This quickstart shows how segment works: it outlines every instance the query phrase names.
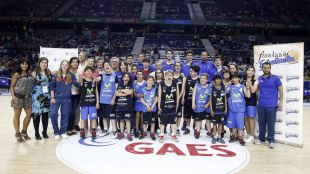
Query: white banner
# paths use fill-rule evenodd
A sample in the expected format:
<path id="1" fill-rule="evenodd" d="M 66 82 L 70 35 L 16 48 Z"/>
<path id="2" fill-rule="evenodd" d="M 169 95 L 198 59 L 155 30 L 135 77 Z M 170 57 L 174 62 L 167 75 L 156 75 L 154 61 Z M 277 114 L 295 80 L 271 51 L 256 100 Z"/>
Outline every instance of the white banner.
<path id="1" fill-rule="evenodd" d="M 283 88 L 283 112 L 278 111 L 277 114 L 276 128 L 276 132 L 275 139 L 279 142 L 281 142 L 302 147 L 303 143 L 303 84 L 304 78 L 303 74 L 304 70 L 304 43 L 291 43 L 287 44 L 263 45 L 254 46 L 254 65 L 258 76 L 263 74 L 261 67 L 264 62 L 268 61 L 272 64 L 271 73 L 279 76 L 282 82 Z"/>
<path id="2" fill-rule="evenodd" d="M 49 61 L 48 68 L 52 71 L 58 70 L 60 66 L 61 61 L 64 60 L 68 60 L 68 62 L 71 57 L 78 57 L 78 48 L 56 48 L 40 47 L 40 57 L 46 57 Z"/>

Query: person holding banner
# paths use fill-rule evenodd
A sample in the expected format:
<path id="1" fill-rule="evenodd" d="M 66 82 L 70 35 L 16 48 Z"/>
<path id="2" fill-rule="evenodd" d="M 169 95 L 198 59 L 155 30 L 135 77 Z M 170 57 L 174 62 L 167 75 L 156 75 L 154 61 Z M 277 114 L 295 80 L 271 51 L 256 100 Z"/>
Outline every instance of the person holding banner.
<path id="1" fill-rule="evenodd" d="M 258 107 L 258 115 L 259 135 L 258 139 L 254 143 L 258 145 L 266 141 L 266 136 L 265 138 L 266 130 L 266 124 L 268 127 L 268 132 L 267 139 L 269 142 L 269 146 L 271 149 L 275 148 L 275 140 L 274 138 L 275 134 L 275 130 L 276 116 L 277 110 L 282 111 L 283 95 L 283 90 L 282 83 L 279 77 L 271 74 L 271 65 L 269 62 L 265 62 L 262 66 L 263 74 L 264 75 L 260 76 L 253 87 L 254 91 L 258 89 L 259 90 Z M 280 98 L 280 100 L 278 104 L 278 94 Z"/>

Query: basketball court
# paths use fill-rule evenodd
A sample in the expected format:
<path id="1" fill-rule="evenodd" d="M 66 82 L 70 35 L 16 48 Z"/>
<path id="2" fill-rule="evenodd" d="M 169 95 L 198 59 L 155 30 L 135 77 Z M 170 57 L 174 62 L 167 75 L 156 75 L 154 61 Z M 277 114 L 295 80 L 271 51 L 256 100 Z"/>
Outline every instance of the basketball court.
<path id="1" fill-rule="evenodd" d="M 212 145 L 210 139 L 204 136 L 197 140 L 192 136 L 180 136 L 180 142 L 176 143 L 172 142 L 167 135 L 164 143 L 155 142 L 147 138 L 143 140 L 134 139 L 131 143 L 126 139 L 120 141 L 107 137 L 100 137 L 93 142 L 89 137 L 81 141 L 77 135 L 65 140 L 54 140 L 51 124 L 49 130 L 48 128 L 50 139 L 41 141 L 35 140 L 32 122 L 30 123 L 28 132 L 32 139 L 25 143 L 16 143 L 12 121 L 13 117 L 13 111 L 10 105 L 11 96 L 1 96 L 0 101 L 1 113 L 0 122 L 1 128 L 0 173 L 10 174 L 21 173 L 30 173 L 34 174 L 51 173 L 61 173 L 65 174 L 82 173 L 119 173 L 124 172 L 140 174 L 145 173 L 186 173 L 193 172 L 232 173 L 238 173 L 242 174 L 253 173 L 308 173 L 309 169 L 310 156 L 310 132 L 309 128 L 310 122 L 310 106 L 304 106 L 304 131 L 303 135 L 304 141 L 303 148 L 276 143 L 276 148 L 272 150 L 266 145 L 256 145 L 248 143 L 243 148 L 238 144 L 229 144 L 227 137 L 225 145 L 220 144 Z"/>

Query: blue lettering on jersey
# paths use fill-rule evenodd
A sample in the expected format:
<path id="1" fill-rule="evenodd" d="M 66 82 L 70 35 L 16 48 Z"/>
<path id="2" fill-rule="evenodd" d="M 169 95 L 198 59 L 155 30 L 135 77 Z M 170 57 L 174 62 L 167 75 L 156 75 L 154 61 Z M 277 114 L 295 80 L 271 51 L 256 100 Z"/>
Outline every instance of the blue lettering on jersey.
<path id="1" fill-rule="evenodd" d="M 238 85 L 240 86 L 230 85 L 229 93 L 228 102 L 229 107 L 228 107 L 230 111 L 235 112 L 245 112 L 245 106 L 246 104 L 245 100 L 244 87 L 246 87 L 242 84 Z"/>
<path id="2" fill-rule="evenodd" d="M 116 76 L 114 73 L 110 75 L 106 75 L 104 74 L 102 75 L 102 79 L 100 89 L 100 103 L 103 104 L 111 104 L 111 102 L 115 93 L 115 80 Z"/>

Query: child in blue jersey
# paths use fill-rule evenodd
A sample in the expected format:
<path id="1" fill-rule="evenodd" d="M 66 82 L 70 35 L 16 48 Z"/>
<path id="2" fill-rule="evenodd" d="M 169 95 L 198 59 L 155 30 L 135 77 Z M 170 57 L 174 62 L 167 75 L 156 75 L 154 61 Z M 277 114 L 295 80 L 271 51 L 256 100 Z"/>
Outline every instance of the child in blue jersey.
<path id="1" fill-rule="evenodd" d="M 225 145 L 225 142 L 221 136 L 221 134 L 223 127 L 223 122 L 225 121 L 225 117 L 227 113 L 227 112 L 226 91 L 222 81 L 222 79 L 220 75 L 216 75 L 212 78 L 214 83 L 212 87 L 210 98 L 210 106 L 211 120 L 214 124 L 213 130 L 214 134 L 214 136 L 212 140 L 212 144 L 216 144 L 214 143 L 219 142 Z"/>
<path id="2" fill-rule="evenodd" d="M 230 85 L 228 101 L 229 109 L 227 123 L 227 127 L 231 129 L 232 129 L 233 137 L 232 135 L 229 141 L 231 143 L 237 140 L 237 138 L 242 146 L 246 144 L 245 143 L 243 139 L 244 119 L 244 117 L 246 109 L 246 105 L 245 96 L 248 98 L 251 96 L 249 83 L 247 81 L 246 86 L 246 87 L 242 84 L 240 84 L 240 77 L 238 73 L 232 75 L 232 80 L 233 84 L 231 85 Z M 238 135 L 237 133 L 238 130 Z"/>
<path id="3" fill-rule="evenodd" d="M 127 139 L 132 142 L 131 132 L 130 134 L 131 127 L 131 123 L 130 123 L 133 107 L 133 89 L 131 80 L 130 75 L 129 73 L 124 73 L 122 78 L 122 82 L 118 85 L 116 92 L 116 118 L 121 121 L 120 122 L 120 132 L 119 137 L 120 141 L 124 137 L 124 133 L 125 123 L 126 125 L 127 135 Z"/>
<path id="4" fill-rule="evenodd" d="M 112 70 L 111 66 L 109 62 L 105 62 L 104 65 L 104 72 L 101 76 L 100 89 L 100 95 L 99 99 L 100 103 L 100 107 L 98 111 L 98 116 L 103 119 L 104 129 L 102 133 L 104 137 L 105 136 L 108 135 L 108 120 L 110 120 L 113 133 L 112 138 L 117 138 L 116 122 L 115 119 L 116 119 L 115 112 L 115 101 L 116 95 L 115 97 L 115 92 L 118 86 L 118 78 L 116 74 L 112 72 Z"/>
<path id="5" fill-rule="evenodd" d="M 142 129 L 142 115 L 143 107 L 144 107 L 141 101 L 141 99 L 143 96 L 142 90 L 146 85 L 146 83 L 143 78 L 144 76 L 142 71 L 140 70 L 138 70 L 136 76 L 137 80 L 133 82 L 134 96 L 134 102 L 135 120 L 135 125 L 134 134 L 135 138 L 138 138 L 139 136 L 139 129 L 143 130 Z"/>
<path id="6" fill-rule="evenodd" d="M 81 93 L 80 110 L 82 122 L 81 123 L 80 137 L 85 139 L 85 132 L 84 128 L 86 124 L 87 126 L 88 120 L 90 120 L 90 127 L 92 131 L 92 139 L 96 139 L 97 116 L 97 110 L 95 109 L 99 109 L 99 96 L 97 86 L 98 88 L 97 82 L 93 83 L 93 78 L 92 76 L 94 72 L 94 68 L 87 66 L 84 70 L 84 74 L 85 74 L 83 78 L 82 77 L 80 78 L 81 88 Z"/>
<path id="7" fill-rule="evenodd" d="M 207 85 L 208 79 L 208 74 L 205 73 L 200 76 L 200 84 L 196 84 L 193 91 L 192 106 L 193 112 L 194 110 L 193 117 L 195 126 L 195 130 L 194 135 L 196 139 L 199 139 L 200 135 L 201 126 L 202 120 L 206 119 L 206 108 L 210 107 L 209 106 L 209 101 L 210 89 L 208 83 Z"/>
<path id="8" fill-rule="evenodd" d="M 147 127 L 150 123 L 151 125 L 151 131 L 150 135 L 151 139 L 155 141 L 156 140 L 155 135 L 155 125 L 157 116 L 156 112 L 157 110 L 157 106 L 156 106 L 158 98 L 157 97 L 157 89 L 154 87 L 153 86 L 155 82 L 155 78 L 151 76 L 149 76 L 147 80 L 147 86 L 142 89 L 143 97 L 142 99 L 141 97 L 141 101 L 144 106 L 143 109 L 143 130 L 140 136 L 140 139 L 142 139 L 147 135 L 146 130 L 147 132 Z"/>

